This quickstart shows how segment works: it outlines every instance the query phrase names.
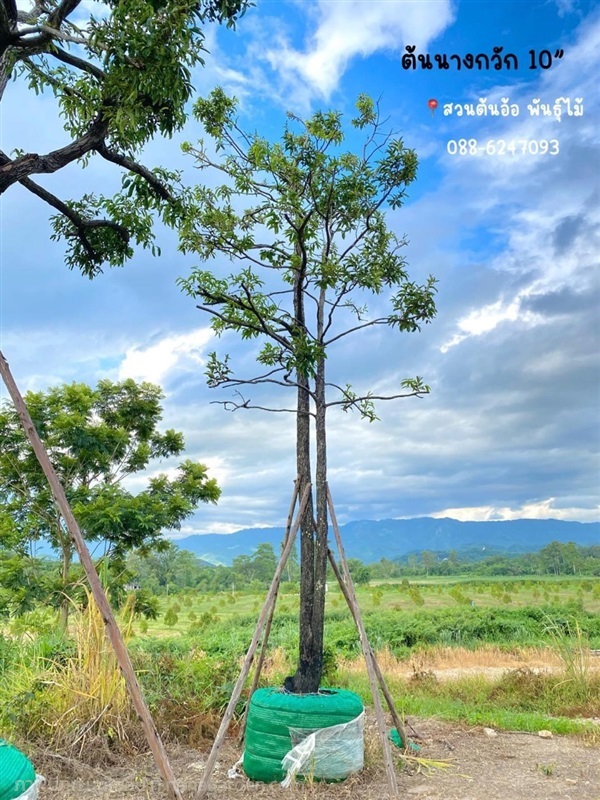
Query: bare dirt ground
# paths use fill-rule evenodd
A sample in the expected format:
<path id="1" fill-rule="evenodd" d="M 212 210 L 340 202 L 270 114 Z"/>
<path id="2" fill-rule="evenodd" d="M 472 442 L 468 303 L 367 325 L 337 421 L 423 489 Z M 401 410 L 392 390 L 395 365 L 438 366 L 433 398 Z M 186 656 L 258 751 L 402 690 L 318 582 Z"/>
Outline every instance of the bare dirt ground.
<path id="1" fill-rule="evenodd" d="M 421 757 L 448 762 L 448 767 L 427 771 L 412 764 L 398 770 L 399 797 L 433 800 L 600 800 L 600 749 L 574 738 L 555 736 L 547 740 L 534 734 L 499 732 L 492 737 L 482 728 L 470 728 L 434 720 L 418 720 L 409 720 L 423 739 Z M 166 796 L 151 756 L 138 756 L 102 769 L 88 767 L 76 761 L 63 760 L 47 754 L 36 761 L 36 768 L 49 779 L 41 793 L 40 800 L 164 800 Z M 208 797 L 220 800 L 279 800 L 283 798 L 309 800 L 383 800 L 389 797 L 374 722 L 369 718 L 366 734 L 366 766 L 362 773 L 352 777 L 342 784 L 296 784 L 286 791 L 277 784 L 250 783 L 246 778 L 228 779 L 227 773 L 241 755 L 234 742 L 226 742 L 212 779 Z M 201 779 L 208 750 L 202 752 L 175 746 L 167 749 L 184 797 L 191 800 Z"/>

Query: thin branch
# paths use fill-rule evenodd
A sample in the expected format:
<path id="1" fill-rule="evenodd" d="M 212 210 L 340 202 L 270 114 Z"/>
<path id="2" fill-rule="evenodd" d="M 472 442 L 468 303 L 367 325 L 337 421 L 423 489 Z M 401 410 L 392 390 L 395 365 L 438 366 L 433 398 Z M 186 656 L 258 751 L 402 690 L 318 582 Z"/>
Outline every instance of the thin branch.
<path id="1" fill-rule="evenodd" d="M 98 254 L 86 235 L 86 231 L 98 228 L 109 228 L 117 233 L 125 243 L 129 243 L 129 232 L 124 226 L 107 219 L 86 220 L 60 199 L 28 178 L 24 178 L 19 182 L 25 188 L 57 210 L 69 220 L 77 231 L 78 237 L 88 256 L 94 260 L 98 260 Z M 0 158 L 5 154 L 0 153 Z"/>
<path id="2" fill-rule="evenodd" d="M 69 85 L 62 81 L 57 79 L 54 75 L 45 73 L 44 71 L 27 56 L 21 59 L 22 63 L 26 64 L 30 71 L 40 77 L 41 81 L 45 81 L 57 91 L 57 93 L 62 93 L 66 96 L 75 97 L 84 102 L 88 102 L 84 95 L 74 89 Z"/>
<path id="3" fill-rule="evenodd" d="M 47 34 L 50 38 L 64 41 L 75 44 L 86 45 L 89 41 L 82 37 L 78 37 L 54 28 L 46 24 L 41 23 L 30 27 L 22 28 L 14 33 L 14 40 L 13 45 L 20 49 L 28 46 L 32 40 L 26 38 L 35 34 Z"/>
<path id="4" fill-rule="evenodd" d="M 246 285 L 242 284 L 241 287 L 245 294 L 249 308 L 260 322 L 264 333 L 268 335 L 272 335 L 271 329 L 267 325 L 263 316 L 256 306 L 254 300 L 250 291 Z M 293 336 L 294 332 L 293 326 L 281 319 L 277 319 L 277 323 L 281 326 L 281 328 Z"/>
<path id="5" fill-rule="evenodd" d="M 199 305 L 195 306 L 200 310 L 206 311 L 231 326 L 238 326 L 259 333 L 266 333 L 274 339 L 286 349 L 291 349 L 290 344 L 286 338 L 275 331 L 271 329 L 265 329 L 261 325 L 257 325 L 245 320 L 232 319 L 224 314 L 215 310 L 212 306 Z M 219 297 L 204 290 L 201 293 L 207 300 L 222 304 L 228 302 L 232 303 L 243 311 L 251 311 L 242 301 L 234 296 Z"/>
<path id="6" fill-rule="evenodd" d="M 350 328 L 340 333 L 328 340 L 324 342 L 324 346 L 328 346 L 334 342 L 350 334 L 359 330 L 376 325 L 388 323 L 388 317 L 383 318 L 378 318 Z"/>
<path id="7" fill-rule="evenodd" d="M 260 377 L 262 378 L 244 379 L 240 379 L 232 378 L 219 381 L 218 386 L 222 388 L 227 387 L 232 387 L 246 385 L 254 385 L 269 384 L 281 386 L 285 388 L 289 388 L 304 389 L 301 385 L 294 381 L 285 379 L 279 380 L 272 378 Z M 280 368 L 275 371 L 280 371 L 284 368 Z M 313 393 L 309 390 L 311 397 Z M 211 388 L 216 388 L 216 385 Z"/>
<path id="8" fill-rule="evenodd" d="M 335 301 L 330 303 L 330 309 L 328 315 L 328 321 L 324 329 L 323 335 L 326 335 L 332 326 L 335 312 L 340 305 L 344 297 L 351 293 L 356 286 L 356 281 L 349 281 L 344 284 L 342 288 L 338 289 L 338 293 Z"/>
<path id="9" fill-rule="evenodd" d="M 352 399 L 348 399 L 333 401 L 326 404 L 327 408 L 340 405 L 351 406 L 358 406 L 359 403 L 367 400 L 374 401 L 385 401 L 402 398 L 415 397 L 421 399 L 426 395 L 430 393 L 424 390 L 422 391 L 415 391 L 407 393 L 401 393 L 388 396 L 381 396 L 370 394 L 354 397 Z M 345 390 L 335 384 L 327 383 L 326 385 L 336 389 L 343 393 Z"/>
<path id="10" fill-rule="evenodd" d="M 161 199 L 171 202 L 177 200 L 168 187 L 150 170 L 129 157 L 107 147 L 103 139 L 95 147 L 96 152 L 106 160 L 122 167 L 138 175 L 143 178 Z"/>
<path id="11" fill-rule="evenodd" d="M 40 16 L 45 10 L 43 2 L 36 1 L 34 7 L 30 11 L 18 10 L 17 15 L 18 21 L 22 23 L 33 24 L 38 20 Z"/>
<path id="12" fill-rule="evenodd" d="M 240 409 L 260 410 L 275 413 L 288 413 L 297 414 L 297 409 L 275 408 L 271 408 L 257 405 L 253 405 L 249 399 L 245 400 L 239 391 L 235 393 L 241 398 L 240 402 L 234 401 L 211 401 L 211 404 L 215 404 L 223 406 L 225 410 L 233 412 Z M 315 416 L 313 412 L 309 412 L 311 417 Z"/>

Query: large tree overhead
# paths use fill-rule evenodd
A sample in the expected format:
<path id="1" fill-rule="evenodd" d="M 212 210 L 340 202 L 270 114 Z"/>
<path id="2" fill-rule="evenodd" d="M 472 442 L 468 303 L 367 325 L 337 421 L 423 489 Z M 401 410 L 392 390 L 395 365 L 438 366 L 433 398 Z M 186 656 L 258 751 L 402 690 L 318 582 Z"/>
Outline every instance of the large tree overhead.
<path id="1" fill-rule="evenodd" d="M 216 502 L 220 494 L 215 480 L 208 478 L 206 466 L 189 460 L 183 461 L 173 477 L 162 474 L 150 478 L 145 489 L 135 494 L 122 485 L 124 479 L 146 469 L 153 460 L 178 456 L 184 451 L 183 435 L 171 429 L 161 433 L 158 428 L 162 413 L 160 388 L 148 383 L 137 384 L 131 379 L 117 384 L 103 379 L 95 389 L 83 384 L 62 385 L 44 392 L 29 392 L 24 400 L 87 540 L 103 542 L 108 555 L 121 564 L 126 553 L 135 548 L 147 550 L 164 542 L 163 531 L 177 529 L 201 502 Z M 18 552 L 24 543 L 45 539 L 61 554 L 61 569 L 57 581 L 57 596 L 60 602 L 62 623 L 66 625 L 71 584 L 70 570 L 74 552 L 74 546 L 52 497 L 48 483 L 23 431 L 18 413 L 9 403 L 0 406 L 0 501 L 2 508 L 0 519 L 0 541 Z"/>
<path id="2" fill-rule="evenodd" d="M 32 92 L 49 91 L 55 94 L 68 142 L 52 152 L 17 152 L 8 154 L 0 150 L 0 196 L 17 182 L 59 212 L 54 217 L 55 238 L 65 238 L 68 248 L 67 262 L 92 278 L 104 264 L 121 265 L 132 253 L 133 243 L 152 247 L 152 212 L 163 204 L 177 204 L 172 187 L 178 176 L 161 169 L 150 169 L 138 160 L 145 144 L 156 135 L 170 136 L 182 127 L 187 117 L 186 105 L 192 94 L 192 69 L 203 62 L 203 25 L 215 22 L 233 26 L 249 5 L 248 0 L 113 0 L 84 3 L 80 0 L 37 0 L 29 11 L 18 10 L 16 0 L 0 0 L 0 102 L 12 77 L 26 82 Z M 112 198 L 87 194 L 76 200 L 57 196 L 35 181 L 37 174 L 53 173 L 76 161 L 84 164 L 94 154 L 124 170 L 123 182 L 134 202 L 127 210 Z"/>
<path id="3" fill-rule="evenodd" d="M 374 401 L 427 394 L 429 388 L 420 377 L 405 378 L 389 396 L 359 391 L 335 377 L 335 346 L 350 336 L 380 326 L 401 332 L 416 332 L 435 315 L 435 280 L 430 276 L 422 285 L 410 280 L 401 251 L 406 240 L 397 237 L 387 224 L 385 209 L 400 207 L 417 170 L 417 155 L 383 127 L 376 107 L 368 96 L 359 97 L 349 152 L 342 149 L 346 137 L 340 112 L 318 112 L 304 121 L 291 115 L 279 142 L 272 143 L 259 135 L 246 133 L 236 122 L 236 102 L 217 89 L 208 99 L 196 102 L 195 114 L 216 144 L 216 159 L 204 145 L 186 147 L 201 168 L 221 172 L 225 185 L 215 189 L 201 186 L 188 193 L 190 212 L 181 228 L 181 248 L 207 259 L 223 259 L 214 273 L 200 266 L 181 282 L 185 292 L 200 301 L 198 307 L 212 316 L 215 333 L 235 331 L 243 338 L 262 341 L 256 357 L 263 370 L 256 376 L 237 376 L 227 355 L 211 354 L 208 364 L 209 385 L 235 388 L 235 399 L 224 402 L 229 409 L 259 407 L 278 410 L 248 395 L 270 385 L 291 390 L 295 396 L 296 430 L 297 471 L 301 492 L 312 479 L 311 436 L 315 445 L 315 505 L 309 504 L 301 526 L 300 647 L 298 669 L 290 684 L 300 693 L 317 691 L 322 671 L 325 584 L 328 546 L 326 413 L 329 408 L 356 409 L 368 420 L 376 419 Z M 228 275 L 232 263 L 240 269 Z"/>

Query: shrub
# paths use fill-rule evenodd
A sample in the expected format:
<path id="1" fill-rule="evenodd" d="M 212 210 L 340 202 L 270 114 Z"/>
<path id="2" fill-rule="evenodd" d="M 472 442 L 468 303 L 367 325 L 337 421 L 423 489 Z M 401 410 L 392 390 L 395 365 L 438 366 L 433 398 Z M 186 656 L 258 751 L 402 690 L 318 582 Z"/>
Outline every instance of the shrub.
<path id="1" fill-rule="evenodd" d="M 169 607 L 166 612 L 164 616 L 164 623 L 169 627 L 173 627 L 177 624 L 178 620 L 178 616 L 173 607 Z"/>

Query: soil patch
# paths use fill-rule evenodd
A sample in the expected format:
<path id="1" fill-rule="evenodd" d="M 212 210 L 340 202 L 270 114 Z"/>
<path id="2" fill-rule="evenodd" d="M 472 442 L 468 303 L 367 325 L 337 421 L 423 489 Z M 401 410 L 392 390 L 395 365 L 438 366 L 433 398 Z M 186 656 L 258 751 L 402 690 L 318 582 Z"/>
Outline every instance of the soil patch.
<path id="1" fill-rule="evenodd" d="M 489 729 L 462 727 L 454 723 L 410 718 L 410 722 L 423 738 L 421 756 L 428 759 L 448 761 L 448 768 L 427 771 L 411 764 L 398 771 L 399 797 L 431 800 L 600 800 L 600 749 L 575 738 L 555 736 L 547 739 L 531 734 L 498 731 L 495 735 L 489 735 Z M 48 778 L 39 800 L 164 800 L 166 796 L 150 755 L 136 756 L 100 770 L 49 754 L 40 754 L 35 760 L 37 770 Z M 228 779 L 227 773 L 241 755 L 233 740 L 225 744 L 211 782 L 209 800 L 244 800 L 251 797 L 272 800 L 309 798 L 313 800 L 384 800 L 388 795 L 374 723 L 370 717 L 366 733 L 366 768 L 342 784 L 296 784 L 286 791 L 277 784 L 251 783 L 244 778 Z M 191 800 L 201 779 L 208 752 L 172 746 L 167 748 L 184 797 Z"/>

